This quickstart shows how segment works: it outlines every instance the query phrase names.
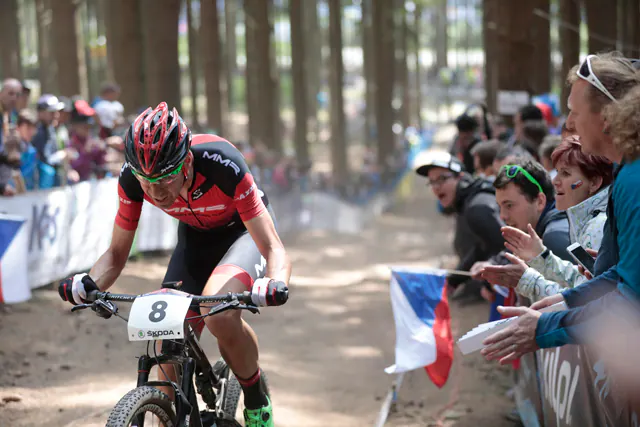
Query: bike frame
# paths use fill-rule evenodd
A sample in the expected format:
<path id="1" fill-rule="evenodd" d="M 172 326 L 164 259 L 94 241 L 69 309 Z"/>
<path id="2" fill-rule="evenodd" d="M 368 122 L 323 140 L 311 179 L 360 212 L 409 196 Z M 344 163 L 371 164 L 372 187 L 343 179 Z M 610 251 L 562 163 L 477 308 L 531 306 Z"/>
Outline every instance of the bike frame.
<path id="1" fill-rule="evenodd" d="M 146 386 L 168 386 L 174 389 L 174 400 L 176 408 L 176 427 L 202 427 L 202 423 L 194 383 L 194 374 L 201 374 L 205 381 L 209 382 L 212 388 L 220 390 L 222 394 L 226 385 L 214 371 L 191 325 L 185 322 L 185 339 L 167 341 L 163 341 L 161 354 L 157 356 L 143 355 L 138 360 L 138 372 L 137 387 Z M 181 365 L 182 372 L 179 384 L 171 381 L 149 381 L 149 373 L 152 368 L 160 364 Z M 240 426 L 235 419 L 215 408 L 217 419 L 234 423 Z"/>
<path id="2" fill-rule="evenodd" d="M 185 321 L 184 333 L 185 339 L 163 340 L 161 354 L 152 356 L 148 354 L 139 357 L 137 387 L 146 386 L 159 386 L 172 387 L 174 391 L 174 401 L 176 409 L 176 427 L 203 427 L 194 386 L 194 374 L 205 383 L 209 383 L 212 393 L 209 397 L 215 401 L 215 409 L 216 420 L 223 420 L 241 427 L 236 420 L 223 412 L 218 406 L 218 397 L 215 392 L 216 389 L 220 391 L 219 395 L 224 396 L 226 381 L 215 373 L 204 351 L 199 343 L 198 337 L 188 321 Z M 259 308 L 246 304 L 251 302 L 251 294 L 245 291 L 242 295 L 229 293 L 224 296 L 196 296 L 192 298 L 195 302 L 218 302 L 219 304 L 211 308 L 208 314 L 196 317 L 202 318 L 215 315 L 231 309 L 246 309 L 254 313 L 259 313 Z M 138 296 L 115 294 L 104 292 L 92 291 L 86 298 L 94 303 L 77 305 L 72 308 L 72 312 L 78 310 L 91 307 L 95 311 L 98 306 L 109 313 L 108 318 L 117 313 L 117 306 L 105 304 L 105 301 L 112 301 L 133 302 Z M 161 364 L 180 365 L 182 373 L 179 384 L 172 381 L 149 381 L 149 372 L 155 366 Z M 144 419 L 138 421 L 138 427 L 144 427 Z M 210 407 L 212 402 L 206 402 Z"/>

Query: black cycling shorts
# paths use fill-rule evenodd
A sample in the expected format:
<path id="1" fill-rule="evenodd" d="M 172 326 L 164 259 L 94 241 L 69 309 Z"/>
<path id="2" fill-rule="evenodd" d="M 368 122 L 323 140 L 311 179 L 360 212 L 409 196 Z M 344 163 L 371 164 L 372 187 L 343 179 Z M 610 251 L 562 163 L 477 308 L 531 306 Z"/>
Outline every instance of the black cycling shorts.
<path id="1" fill-rule="evenodd" d="M 211 274 L 218 273 L 234 277 L 241 281 L 250 291 L 255 280 L 264 276 L 266 271 L 266 261 L 260 253 L 258 248 L 242 222 L 222 230 L 205 231 L 197 230 L 181 222 L 178 228 L 178 243 L 171 257 L 165 277 L 163 282 L 173 282 L 182 281 L 182 285 L 178 290 L 200 296 Z M 269 213 L 274 217 L 270 208 Z"/>

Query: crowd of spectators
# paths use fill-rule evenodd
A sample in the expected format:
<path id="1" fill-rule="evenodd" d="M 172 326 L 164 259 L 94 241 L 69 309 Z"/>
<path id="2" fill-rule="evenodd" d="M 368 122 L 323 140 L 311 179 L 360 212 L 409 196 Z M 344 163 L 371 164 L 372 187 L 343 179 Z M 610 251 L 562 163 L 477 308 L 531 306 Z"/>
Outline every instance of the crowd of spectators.
<path id="1" fill-rule="evenodd" d="M 120 88 L 115 84 L 104 84 L 98 97 L 91 104 L 79 96 L 68 98 L 45 93 L 33 100 L 28 83 L 9 78 L 4 81 L 0 90 L 0 196 L 10 196 L 32 190 L 45 189 L 111 176 L 117 176 L 123 161 L 123 137 L 127 127 L 123 105 L 119 102 Z M 263 144 L 252 145 L 234 141 L 243 154 L 257 179 L 268 192 L 283 194 L 295 190 L 328 192 L 349 201 L 366 200 L 367 196 L 379 190 L 407 167 L 409 140 L 416 137 L 409 132 L 388 158 L 384 168 L 377 165 L 375 149 L 365 148 L 361 168 L 352 171 L 340 182 L 335 182 L 330 172 L 312 171 L 312 164 L 299 164 L 293 155 L 283 156 L 270 150 Z"/>
<path id="2" fill-rule="evenodd" d="M 33 190 L 51 188 L 109 176 L 117 176 L 123 160 L 124 108 L 118 100 L 120 89 L 116 84 L 104 84 L 100 97 L 91 105 L 78 95 L 70 98 L 43 93 L 32 105 L 31 89 L 27 83 L 10 78 L 4 81 L 0 90 L 0 196 L 10 196 Z"/>
<path id="3" fill-rule="evenodd" d="M 270 150 L 263 144 L 258 144 L 254 147 L 244 142 L 234 143 L 243 154 L 253 174 L 262 187 L 270 194 L 284 194 L 294 191 L 305 192 L 316 191 L 330 194 L 352 203 L 366 202 L 371 195 L 384 190 L 393 185 L 397 177 L 407 170 L 409 159 L 409 153 L 412 146 L 419 145 L 424 137 L 417 129 L 408 128 L 403 138 L 399 138 L 392 153 L 388 156 L 383 166 L 378 164 L 376 148 L 370 146 L 364 147 L 361 154 L 362 163 L 355 168 L 350 169 L 346 177 L 340 182 L 336 181 L 331 171 L 324 171 L 320 168 L 314 170 L 311 163 L 300 164 L 293 155 L 282 156 Z"/>
<path id="4" fill-rule="evenodd" d="M 562 120 L 549 117 L 539 105 L 526 105 L 516 114 L 512 133 L 503 127 L 504 121 L 491 121 L 489 132 L 485 132 L 478 118 L 466 113 L 456 121 L 459 133 L 449 152 L 432 152 L 422 160 L 416 172 L 426 177 L 445 214 L 457 215 L 454 248 L 460 260 L 456 270 L 470 271 L 471 277 L 452 275 L 447 278 L 451 297 L 463 303 L 490 301 L 489 320 L 518 316 L 507 328 L 487 338 L 482 353 L 487 359 L 510 363 L 532 351 L 571 344 L 595 353 L 606 364 L 606 372 L 621 402 L 637 404 L 640 376 L 636 359 L 638 346 L 629 347 L 629 338 L 635 343 L 640 325 L 640 253 L 634 244 L 640 235 L 640 80 L 640 62 L 624 58 L 615 52 L 589 56 L 570 71 L 567 82 L 571 89 L 568 105 L 571 112 Z M 585 271 L 566 249 L 576 242 L 596 258 L 593 271 Z M 540 309 L 564 301 L 569 309 L 541 314 Z M 624 425 L 622 421 L 613 419 L 613 425 Z M 593 404 L 603 404 L 596 396 Z M 590 384 L 592 392 L 598 384 Z"/>

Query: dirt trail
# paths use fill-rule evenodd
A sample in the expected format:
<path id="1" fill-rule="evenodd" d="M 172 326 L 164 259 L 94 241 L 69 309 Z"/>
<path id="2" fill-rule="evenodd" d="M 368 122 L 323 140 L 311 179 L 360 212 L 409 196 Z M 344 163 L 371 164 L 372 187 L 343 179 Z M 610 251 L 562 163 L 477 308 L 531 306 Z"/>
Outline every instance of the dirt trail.
<path id="1" fill-rule="evenodd" d="M 451 222 L 436 213 L 434 200 L 426 196 L 423 185 L 413 191 L 416 198 L 378 219 L 370 229 L 358 236 L 344 236 L 322 233 L 309 233 L 285 240 L 293 260 L 295 278 L 289 303 L 284 307 L 264 310 L 260 316 L 245 315 L 260 337 L 262 366 L 269 375 L 278 426 L 365 426 L 373 424 L 392 379 L 382 369 L 393 363 L 395 333 L 388 293 L 388 279 L 384 274 L 384 264 L 438 265 L 450 260 Z M 29 303 L 0 310 L 0 426 L 103 426 L 109 410 L 124 393 L 135 386 L 136 360 L 144 345 L 128 343 L 126 336 L 126 324 L 117 318 L 106 322 L 87 312 L 71 314 L 53 291 L 40 289 Z M 478 355 L 463 357 L 458 352 L 450 382 L 439 391 L 421 370 L 410 373 L 405 379 L 396 411 L 390 415 L 388 426 L 431 426 L 439 418 L 445 426 L 510 426 L 503 416 L 512 406 L 505 393 L 509 383 L 509 371 L 484 362 Z M 130 262 L 114 291 L 139 292 L 155 289 L 164 275 L 167 257 L 157 257 Z M 487 318 L 488 308 L 483 304 L 460 308 L 454 304 L 452 308 L 454 335 L 459 336 Z M 218 355 L 214 340 L 208 335 L 203 342 L 212 359 Z M 2 397 L 20 400 L 2 403 Z"/>

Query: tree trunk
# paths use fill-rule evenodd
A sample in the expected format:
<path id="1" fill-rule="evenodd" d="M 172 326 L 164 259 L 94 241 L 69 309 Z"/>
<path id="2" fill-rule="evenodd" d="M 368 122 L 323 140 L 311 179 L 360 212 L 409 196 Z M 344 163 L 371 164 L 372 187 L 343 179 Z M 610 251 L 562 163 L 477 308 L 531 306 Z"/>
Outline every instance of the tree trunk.
<path id="1" fill-rule="evenodd" d="M 398 77 L 398 84 L 400 91 L 401 104 L 399 112 L 399 119 L 403 127 L 409 126 L 409 112 L 409 79 L 408 56 L 408 34 L 407 13 L 404 6 L 404 0 L 396 0 L 396 12 L 399 18 L 399 28 L 397 29 L 398 41 L 396 48 L 395 62 L 397 67 L 396 70 Z"/>
<path id="2" fill-rule="evenodd" d="M 436 65 L 436 69 L 439 69 L 448 67 L 448 32 L 447 9 L 447 0 L 436 0 L 437 4 L 437 9 L 434 14 L 435 24 L 435 29 Z"/>
<path id="3" fill-rule="evenodd" d="M 416 124 L 420 129 L 422 126 L 422 119 L 421 114 L 423 98 L 422 97 L 422 83 L 421 52 L 422 46 L 421 41 L 422 27 L 423 11 L 422 6 L 418 4 L 414 12 L 414 30 L 413 35 L 414 39 L 415 59 L 415 76 L 414 74 L 415 82 L 414 86 L 415 94 L 415 116 Z"/>
<path id="4" fill-rule="evenodd" d="M 307 76 L 307 90 L 308 116 L 310 120 L 311 126 L 315 126 L 317 120 L 318 102 L 317 97 L 321 84 L 322 56 L 322 34 L 319 25 L 317 9 L 317 0 L 305 0 L 305 6 L 303 10 L 305 30 L 305 53 L 306 57 L 305 64 L 305 68 Z"/>
<path id="5" fill-rule="evenodd" d="M 587 16 L 587 22 L 589 33 L 589 53 L 595 54 L 617 49 L 616 43 L 617 37 L 617 0 L 608 0 L 604 2 L 601 0 L 584 0 Z"/>
<path id="6" fill-rule="evenodd" d="M 561 105 L 564 113 L 568 113 L 567 102 L 569 94 L 570 88 L 565 82 L 571 68 L 579 62 L 580 44 L 580 34 L 568 28 L 561 26 L 559 30 L 560 46 L 560 50 L 562 61 L 562 88 Z M 580 5 L 573 0 L 560 0 L 559 11 L 561 21 L 565 22 L 570 25 L 576 27 L 580 26 Z"/>
<path id="7" fill-rule="evenodd" d="M 88 2 L 81 3 L 76 3 L 75 22 L 75 26 L 77 45 L 76 44 L 78 64 L 79 90 L 76 94 L 80 95 L 85 99 L 91 99 L 90 96 L 89 76 L 92 72 L 90 65 L 88 54 L 88 47 L 85 42 L 87 40 L 89 31 L 88 24 L 86 33 L 84 23 L 89 23 L 88 6 Z"/>
<path id="8" fill-rule="evenodd" d="M 535 94 L 547 93 L 551 91 L 551 76 L 552 72 L 551 61 L 551 51 L 550 22 L 548 19 L 535 15 L 533 18 L 533 22 L 530 40 L 535 40 L 534 47 L 534 55 L 533 62 L 536 72 L 534 73 L 533 92 Z M 537 0 L 535 7 L 549 14 L 550 12 L 550 0 Z"/>
<path id="9" fill-rule="evenodd" d="M 374 55 L 372 15 L 372 0 L 362 0 L 361 4 L 362 12 L 361 10 L 362 18 L 361 24 L 363 59 L 363 73 L 365 80 L 365 84 L 364 139 L 365 144 L 368 145 L 370 141 L 375 121 L 375 113 L 374 109 L 375 97 L 375 87 L 374 76 L 375 72 Z"/>
<path id="10" fill-rule="evenodd" d="M 91 100 L 99 91 L 100 85 L 105 81 L 100 74 L 100 68 L 99 59 L 97 62 L 91 54 L 91 47 L 84 41 L 93 39 L 98 36 L 93 33 L 92 22 L 97 6 L 96 0 L 85 0 L 83 3 L 78 5 L 77 15 L 78 29 L 79 53 L 80 63 L 85 63 L 88 89 L 88 99 Z M 84 55 L 84 61 L 81 59 Z"/>
<path id="11" fill-rule="evenodd" d="M 49 0 L 36 0 L 36 17 L 38 28 L 37 36 L 38 38 L 38 76 L 41 86 L 41 93 L 50 93 L 57 92 L 55 77 L 57 73 L 57 67 L 52 59 L 50 42 L 52 31 L 52 15 Z"/>
<path id="12" fill-rule="evenodd" d="M 625 21 L 625 36 L 623 40 L 625 47 L 626 55 L 629 57 L 636 58 L 640 57 L 640 42 L 639 44 L 640 30 L 638 27 L 640 26 L 640 1 L 636 0 L 627 0 L 625 12 L 623 18 Z"/>
<path id="13" fill-rule="evenodd" d="M 132 112 L 151 105 L 148 101 L 145 86 L 146 76 L 143 58 L 143 36 L 141 28 L 140 2 L 127 0 L 109 0 L 107 10 L 107 27 L 109 36 L 107 40 L 108 54 L 112 56 L 110 63 L 118 65 L 113 68 L 114 79 L 121 87 L 120 101 L 127 111 Z"/>
<path id="14" fill-rule="evenodd" d="M 147 100 L 154 107 L 162 101 L 166 101 L 170 108 L 175 107 L 179 112 L 181 108 L 180 76 L 181 72 L 178 60 L 178 24 L 181 0 L 162 0 L 162 7 L 158 7 L 157 0 L 142 0 L 141 6 L 144 11 L 143 27 L 144 31 L 143 44 L 143 51 L 145 55 L 145 72 L 147 91 Z"/>
<path id="15" fill-rule="evenodd" d="M 499 38 L 498 36 L 499 4 L 499 0 L 483 0 L 483 26 L 484 64 L 484 70 L 486 98 L 487 109 L 491 112 L 497 112 L 496 98 L 498 86 L 498 74 L 499 76 L 498 61 Z"/>
<path id="16" fill-rule="evenodd" d="M 228 110 L 229 112 L 233 111 L 235 99 L 234 82 L 237 71 L 237 39 L 236 35 L 237 13 L 237 1 L 233 0 L 227 0 L 224 2 L 225 22 L 225 28 L 226 80 L 227 104 Z"/>
<path id="17" fill-rule="evenodd" d="M 52 15 L 52 47 L 54 60 L 57 65 L 57 88 L 60 95 L 69 96 L 73 96 L 80 93 L 80 65 L 78 55 L 78 47 L 76 27 L 76 6 L 74 0 L 55 0 L 50 3 Z"/>
<path id="18" fill-rule="evenodd" d="M 624 55 L 628 57 L 629 55 L 628 50 L 627 52 L 625 41 L 626 41 L 627 31 L 628 31 L 626 27 L 627 23 L 625 14 L 629 7 L 630 0 L 618 0 L 617 5 L 617 33 L 616 38 L 618 42 L 617 50 L 621 52 Z"/>
<path id="19" fill-rule="evenodd" d="M 521 0 L 517 2 L 500 3 L 499 18 L 497 29 L 499 31 L 498 90 L 507 91 L 525 91 L 531 94 L 535 82 L 531 71 L 536 69 L 536 65 L 533 61 L 535 50 L 535 44 L 531 38 L 531 30 L 534 19 L 538 19 L 532 12 L 538 0 Z M 511 116 L 506 118 L 511 121 Z"/>
<path id="20" fill-rule="evenodd" d="M 346 183 L 347 175 L 347 162 L 348 160 L 346 142 L 346 132 L 344 108 L 343 85 L 344 68 L 342 54 L 342 11 L 341 0 L 329 0 L 329 35 L 330 57 L 329 79 L 330 91 L 331 151 L 331 155 L 333 175 L 333 182 L 340 187 Z"/>
<path id="21" fill-rule="evenodd" d="M 274 70 L 272 70 L 271 51 L 271 33 L 269 23 L 269 2 L 262 0 L 245 0 L 244 4 L 246 28 L 246 51 L 247 61 L 246 68 L 247 108 L 249 116 L 249 128 L 251 145 L 264 144 L 269 148 L 278 152 L 281 152 L 281 142 L 276 137 L 276 123 L 274 123 L 272 114 L 274 94 Z"/>
<path id="22" fill-rule="evenodd" d="M 189 66 L 190 93 L 192 109 L 192 124 L 197 130 L 199 127 L 199 117 L 197 97 L 198 93 L 198 61 L 199 53 L 197 48 L 196 33 L 196 28 L 192 8 L 193 7 L 192 0 L 186 0 L 187 21 L 188 29 Z"/>
<path id="23" fill-rule="evenodd" d="M 115 3 L 108 0 L 99 0 L 100 20 L 99 22 L 107 41 L 106 48 L 106 80 L 112 82 L 116 81 L 115 72 L 115 68 L 113 60 L 113 46 L 108 42 L 114 38 L 113 31 L 113 26 L 110 21 L 110 11 L 114 4 Z M 120 97 L 122 100 L 122 93 Z"/>
<path id="24" fill-rule="evenodd" d="M 640 4 L 637 5 L 633 7 L 636 12 L 634 14 L 636 17 L 634 21 L 635 25 L 634 24 L 635 32 L 635 38 L 633 44 L 634 50 L 635 48 L 634 55 L 640 56 L 640 50 L 639 52 L 640 46 L 640 14 L 638 11 L 640 8 Z M 634 18 L 629 18 L 632 19 Z"/>
<path id="25" fill-rule="evenodd" d="M 307 76 L 305 72 L 306 53 L 304 48 L 307 46 L 304 25 L 304 18 L 302 0 L 290 0 L 289 7 L 291 31 L 291 48 L 292 64 L 291 69 L 295 116 L 295 132 L 294 139 L 297 163 L 302 166 L 310 164 L 309 145 L 307 137 L 308 129 L 308 99 Z"/>
<path id="26" fill-rule="evenodd" d="M 275 8 L 273 2 L 268 2 L 267 7 L 268 7 L 269 37 L 270 48 L 269 56 L 271 64 L 271 91 L 268 104 L 265 102 L 263 111 L 267 111 L 271 112 L 271 117 L 266 119 L 272 121 L 267 125 L 273 127 L 271 133 L 273 141 L 273 148 L 275 152 L 282 153 L 282 143 L 281 136 L 283 132 L 283 124 L 280 115 L 281 98 L 280 81 L 280 70 L 278 62 L 278 53 L 276 48 L 275 35 L 275 25 L 273 24 L 276 20 Z"/>
<path id="27" fill-rule="evenodd" d="M 394 63 L 394 42 L 393 35 L 394 27 L 393 2 L 381 2 L 373 0 L 373 15 L 374 41 L 376 47 L 375 56 L 376 80 L 376 121 L 378 145 L 378 164 L 384 168 L 387 160 L 393 153 L 395 137 L 392 128 L 394 115 L 392 104 L 394 77 L 394 68 L 388 65 Z"/>
<path id="28" fill-rule="evenodd" d="M 207 101 L 207 123 L 208 127 L 213 128 L 219 135 L 224 135 L 224 126 L 222 114 L 222 97 L 220 84 L 221 78 L 222 60 L 222 46 L 220 38 L 219 21 L 219 17 L 216 0 L 201 0 L 201 17 L 200 34 L 205 82 L 205 90 Z"/>
<path id="29" fill-rule="evenodd" d="M 18 19 L 18 7 L 17 0 L 4 0 L 0 2 L 0 40 L 3 40 L 0 44 L 0 59 L 2 67 L 1 73 L 4 78 L 13 78 L 22 79 L 23 75 L 22 71 L 20 33 L 20 23 Z"/>

